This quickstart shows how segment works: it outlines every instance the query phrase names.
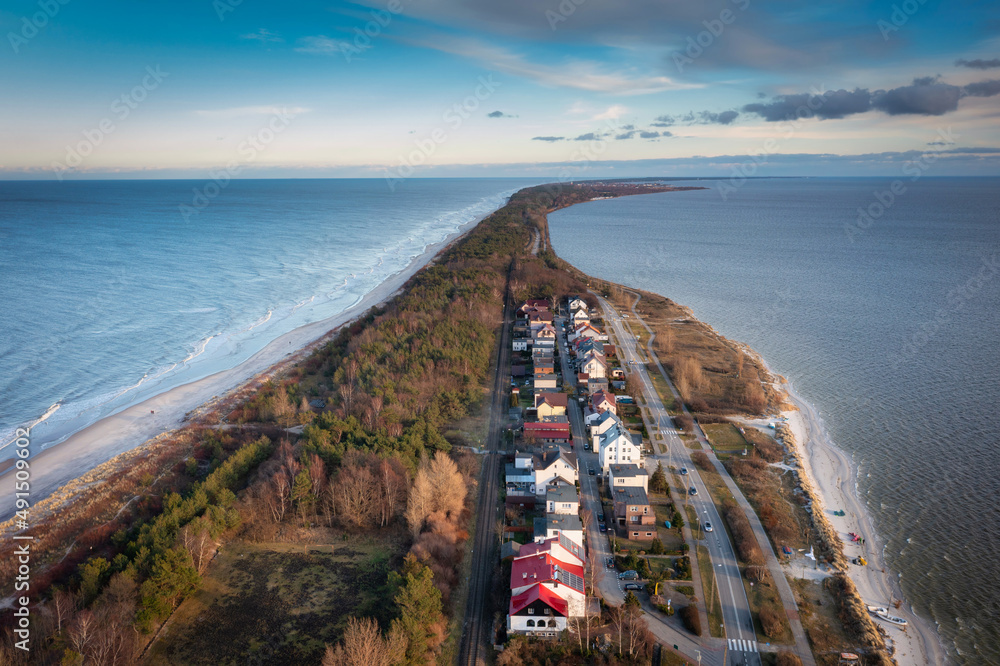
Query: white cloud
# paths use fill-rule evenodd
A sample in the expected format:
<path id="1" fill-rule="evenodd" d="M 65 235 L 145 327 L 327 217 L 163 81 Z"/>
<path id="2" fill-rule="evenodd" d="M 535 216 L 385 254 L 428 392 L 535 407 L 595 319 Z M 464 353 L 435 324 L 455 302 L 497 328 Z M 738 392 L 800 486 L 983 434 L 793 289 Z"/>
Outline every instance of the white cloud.
<path id="1" fill-rule="evenodd" d="M 639 95 L 671 90 L 700 87 L 699 85 L 680 83 L 666 76 L 639 75 L 626 71 L 609 71 L 597 63 L 586 61 L 574 61 L 558 65 L 551 65 L 529 62 L 522 56 L 511 52 L 503 48 L 468 39 L 451 39 L 442 37 L 438 39 L 415 42 L 417 45 L 477 60 L 496 70 L 523 77 L 548 86 L 580 89 L 586 91 L 626 95 Z"/>
<path id="2" fill-rule="evenodd" d="M 302 37 L 299 41 L 299 46 L 294 50 L 304 53 L 327 55 L 341 52 L 341 45 L 345 43 L 341 40 L 336 40 L 324 35 Z"/>
<path id="3" fill-rule="evenodd" d="M 276 115 L 285 115 L 296 116 L 311 111 L 307 108 L 299 107 L 265 106 L 257 106 L 235 107 L 223 109 L 195 110 L 195 114 L 202 117 L 209 118 L 223 118 L 227 119 L 231 118 L 251 116 Z"/>
<path id="4" fill-rule="evenodd" d="M 614 104 L 606 110 L 594 116 L 592 120 L 606 120 L 617 119 L 623 115 L 628 111 L 627 107 L 619 104 Z"/>
<path id="5" fill-rule="evenodd" d="M 265 28 L 261 28 L 257 32 L 241 35 L 241 39 L 252 40 L 256 40 L 263 43 L 276 42 L 283 42 L 284 39 Z"/>

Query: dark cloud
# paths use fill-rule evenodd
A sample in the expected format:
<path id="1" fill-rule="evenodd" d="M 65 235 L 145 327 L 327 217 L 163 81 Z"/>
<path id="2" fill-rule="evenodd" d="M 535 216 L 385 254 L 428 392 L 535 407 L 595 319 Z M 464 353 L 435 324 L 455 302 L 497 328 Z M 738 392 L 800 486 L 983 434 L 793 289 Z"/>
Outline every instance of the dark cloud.
<path id="1" fill-rule="evenodd" d="M 699 124 L 716 124 L 729 125 L 739 116 L 739 112 L 732 110 L 717 113 L 706 111 L 702 111 L 699 115 L 700 120 Z"/>
<path id="2" fill-rule="evenodd" d="M 554 142 L 561 141 L 565 139 L 565 137 L 549 136 L 536 136 L 531 139 L 535 141 Z"/>
<path id="3" fill-rule="evenodd" d="M 487 117 L 492 118 L 513 118 L 518 117 L 515 115 L 507 114 L 501 111 L 497 110 L 487 114 Z"/>
<path id="4" fill-rule="evenodd" d="M 726 125 L 731 124 L 739 115 L 739 111 L 731 110 L 720 112 L 707 111 L 691 112 L 686 114 L 677 116 L 663 115 L 655 118 L 655 122 L 650 124 L 654 127 L 669 127 L 679 124 L 685 124 L 689 125 L 698 124 L 719 124 Z"/>
<path id="5" fill-rule="evenodd" d="M 970 60 L 960 59 L 954 63 L 957 66 L 983 70 L 995 68 L 1000 68 L 1000 58 L 996 58 L 991 60 L 977 59 Z"/>
<path id="6" fill-rule="evenodd" d="M 966 95 L 976 97 L 991 97 L 1000 94 L 1000 80 L 987 80 L 966 85 L 963 89 Z"/>
<path id="7" fill-rule="evenodd" d="M 871 107 L 871 93 L 866 89 L 857 89 L 853 91 L 842 90 L 828 91 L 820 95 L 808 93 L 781 95 L 768 102 L 747 104 L 741 109 L 746 113 L 759 115 L 769 122 L 775 122 L 816 116 L 821 119 L 834 119 L 868 111 Z"/>
<path id="8" fill-rule="evenodd" d="M 579 141 L 592 141 L 597 140 L 601 137 L 593 132 L 588 133 L 577 136 L 574 140 Z"/>
<path id="9" fill-rule="evenodd" d="M 624 125 L 620 128 L 623 130 L 629 131 L 630 130 L 634 130 L 635 126 L 631 124 L 627 124 L 629 125 Z"/>
<path id="10" fill-rule="evenodd" d="M 670 127 L 676 123 L 676 119 L 672 116 L 667 115 L 663 115 L 654 119 L 655 121 L 651 126 L 660 127 Z"/>
<path id="11" fill-rule="evenodd" d="M 617 135 L 615 137 L 616 140 L 625 140 L 633 138 L 636 134 L 636 130 L 630 128 L 630 130 Z"/>
<path id="12" fill-rule="evenodd" d="M 916 79 L 913 85 L 871 93 L 871 107 L 891 115 L 930 115 L 939 116 L 957 109 L 959 99 L 964 95 L 961 87 L 943 83 L 927 83 L 928 79 Z"/>
<path id="13" fill-rule="evenodd" d="M 639 136 L 643 139 L 651 139 L 660 137 L 661 133 L 657 131 L 640 131 Z M 671 132 L 663 132 L 662 135 L 665 136 L 672 136 Z"/>

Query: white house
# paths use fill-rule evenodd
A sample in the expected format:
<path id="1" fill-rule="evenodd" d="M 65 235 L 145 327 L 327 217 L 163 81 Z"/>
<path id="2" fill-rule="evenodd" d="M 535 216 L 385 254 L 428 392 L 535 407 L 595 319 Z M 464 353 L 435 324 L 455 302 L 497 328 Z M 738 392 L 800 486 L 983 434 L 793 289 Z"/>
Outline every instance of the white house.
<path id="1" fill-rule="evenodd" d="M 574 311 L 570 316 L 570 321 L 573 326 L 583 323 L 590 323 L 590 316 L 585 308 Z"/>
<path id="2" fill-rule="evenodd" d="M 600 413 L 607 411 L 617 414 L 616 400 L 615 395 L 603 390 L 599 390 L 592 395 L 591 400 L 591 405 L 592 409 Z"/>
<path id="3" fill-rule="evenodd" d="M 569 618 L 583 616 L 586 602 L 584 579 L 584 564 L 582 548 L 569 542 L 563 534 L 559 537 L 523 546 L 512 562 L 510 586 L 511 592 L 507 624 L 508 632 L 520 633 L 538 636 L 555 636 L 567 629 Z"/>
<path id="4" fill-rule="evenodd" d="M 527 351 L 529 344 L 529 338 L 515 338 L 512 342 L 512 351 Z"/>
<path id="5" fill-rule="evenodd" d="M 546 491 L 546 513 L 553 514 L 579 515 L 579 498 L 575 486 L 565 486 L 557 488 L 551 488 Z"/>
<path id="6" fill-rule="evenodd" d="M 609 470 L 609 484 L 610 488 L 627 487 L 636 487 L 648 492 L 648 485 L 649 475 L 646 469 L 636 464 L 611 464 Z"/>
<path id="7" fill-rule="evenodd" d="M 558 446 L 552 446 L 537 454 L 533 454 L 533 464 L 535 475 L 535 492 L 537 496 L 544 497 L 549 487 L 563 485 L 574 486 L 578 479 L 576 455 Z"/>
<path id="8" fill-rule="evenodd" d="M 599 452 L 599 447 L 600 437 L 603 433 L 607 432 L 609 428 L 616 424 L 621 425 L 621 419 L 615 414 L 611 412 L 605 412 L 597 415 L 596 419 L 590 423 L 590 432 L 592 440 L 592 447 L 594 452 Z"/>
<path id="9" fill-rule="evenodd" d="M 574 297 L 569 300 L 568 304 L 568 308 L 571 313 L 578 310 L 586 310 L 588 306 L 585 300 L 579 297 Z"/>
<path id="10" fill-rule="evenodd" d="M 602 356 L 595 352 L 590 352 L 582 360 L 579 367 L 579 371 L 588 374 L 589 378 L 606 378 L 607 365 Z"/>
<path id="11" fill-rule="evenodd" d="M 534 541 L 541 542 L 562 535 L 579 546 L 583 547 L 584 531 L 582 521 L 578 515 L 548 513 L 534 520 Z"/>
<path id="12" fill-rule="evenodd" d="M 613 425 L 605 432 L 599 436 L 599 464 L 603 474 L 607 475 L 611 464 L 618 464 L 629 463 L 638 464 L 642 463 L 641 435 L 628 432 L 619 422 Z"/>

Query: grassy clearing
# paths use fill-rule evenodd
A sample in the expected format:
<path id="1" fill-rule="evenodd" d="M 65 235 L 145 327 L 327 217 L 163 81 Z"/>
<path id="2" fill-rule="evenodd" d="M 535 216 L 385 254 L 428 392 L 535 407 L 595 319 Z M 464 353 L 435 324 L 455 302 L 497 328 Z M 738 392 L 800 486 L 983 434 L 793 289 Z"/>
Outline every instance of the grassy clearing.
<path id="1" fill-rule="evenodd" d="M 704 424 L 702 427 L 714 450 L 718 453 L 742 454 L 744 450 L 750 451 L 753 447 L 740 432 L 738 428 L 732 423 L 721 423 L 717 424 Z"/>
<path id="2" fill-rule="evenodd" d="M 146 664 L 235 664 L 258 663 L 281 664 L 319 663 L 326 643 L 334 643 L 340 639 L 349 616 L 373 617 L 387 624 L 386 581 L 389 568 L 396 566 L 403 553 L 402 541 L 362 537 L 308 548 L 301 545 L 236 543 L 226 546 L 213 563 L 199 591 L 180 606 L 146 658 Z"/>
<path id="3" fill-rule="evenodd" d="M 707 547 L 698 545 L 697 550 L 697 558 L 705 597 L 706 609 L 708 613 L 710 636 L 724 638 L 723 625 L 722 607 L 718 590 L 713 573 L 713 568 Z"/>

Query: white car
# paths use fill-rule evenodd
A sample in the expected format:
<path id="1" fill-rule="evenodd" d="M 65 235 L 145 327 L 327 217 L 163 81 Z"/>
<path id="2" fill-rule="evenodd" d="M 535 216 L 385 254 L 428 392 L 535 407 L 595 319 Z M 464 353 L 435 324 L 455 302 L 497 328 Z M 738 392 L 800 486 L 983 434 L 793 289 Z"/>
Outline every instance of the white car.
<path id="1" fill-rule="evenodd" d="M 706 532 L 712 532 L 713 530 L 711 523 L 706 521 L 704 524 L 704 528 Z"/>

